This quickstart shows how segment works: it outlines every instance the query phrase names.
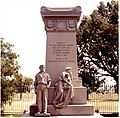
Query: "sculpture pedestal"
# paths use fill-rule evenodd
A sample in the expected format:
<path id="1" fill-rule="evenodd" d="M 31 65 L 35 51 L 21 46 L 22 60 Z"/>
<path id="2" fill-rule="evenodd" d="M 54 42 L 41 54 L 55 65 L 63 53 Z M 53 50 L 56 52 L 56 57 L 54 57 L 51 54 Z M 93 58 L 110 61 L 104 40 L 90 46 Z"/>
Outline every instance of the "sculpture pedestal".
<path id="1" fill-rule="evenodd" d="M 87 104 L 87 92 L 86 87 L 81 86 L 79 87 L 80 86 L 75 86 L 74 88 L 73 86 L 74 92 L 74 98 L 71 104 Z M 51 105 L 53 101 L 54 97 L 55 87 L 50 87 L 48 90 L 48 94 L 49 92 L 48 97 L 48 104 Z"/>
<path id="2" fill-rule="evenodd" d="M 89 115 L 94 115 L 94 113 L 93 106 L 88 104 L 82 104 L 80 105 L 69 105 L 68 107 L 61 109 L 57 109 L 52 105 L 48 105 L 48 112 L 53 116 L 79 116 L 82 115 L 80 116 L 86 115 L 84 116 L 88 115 L 91 116 Z M 35 114 L 37 113 L 38 109 L 37 105 L 33 104 L 35 105 L 31 105 L 30 108 L 30 116 L 40 116 L 43 114 L 39 115 Z M 44 114 L 43 115 L 44 117 Z"/>
<path id="3" fill-rule="evenodd" d="M 35 113 L 35 116 L 38 117 L 50 117 L 50 113 L 45 113 L 47 114 L 41 113 L 42 114 Z"/>
<path id="4" fill-rule="evenodd" d="M 72 102 L 68 107 L 61 109 L 54 108 L 53 104 L 52 106 L 52 102 L 54 95 L 55 87 L 50 87 L 48 91 L 49 95 L 48 93 L 48 112 L 53 116 L 54 116 L 61 115 L 59 116 L 70 115 L 68 116 L 72 115 L 75 116 L 75 115 L 79 116 L 77 115 L 93 115 L 94 113 L 94 109 L 92 105 L 87 104 L 87 92 L 86 87 L 81 86 L 79 87 L 80 86 L 76 86 L 72 88 L 74 88 L 74 98 Z M 30 107 L 30 116 L 34 116 L 36 115 L 34 114 L 38 112 L 38 108 L 36 104 L 32 105 Z"/>
<path id="5" fill-rule="evenodd" d="M 30 106 L 30 114 L 28 115 L 32 116 L 35 116 L 35 113 L 39 112 L 38 111 L 38 106 L 35 104 L 31 105 Z"/>
<path id="6" fill-rule="evenodd" d="M 93 115 L 94 114 L 93 107 L 92 105 L 84 104 L 82 105 L 69 105 L 68 107 L 61 109 L 57 109 L 52 105 L 48 105 L 48 112 L 50 112 L 52 116 L 73 116 L 88 115 Z"/>

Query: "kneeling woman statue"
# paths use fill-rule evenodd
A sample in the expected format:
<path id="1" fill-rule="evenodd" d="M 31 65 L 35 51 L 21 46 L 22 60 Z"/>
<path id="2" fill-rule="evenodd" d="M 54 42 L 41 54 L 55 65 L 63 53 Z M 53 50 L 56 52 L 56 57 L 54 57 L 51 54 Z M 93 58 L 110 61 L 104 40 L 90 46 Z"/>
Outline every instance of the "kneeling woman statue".
<path id="1" fill-rule="evenodd" d="M 69 104 L 70 103 L 71 103 L 74 96 L 74 94 L 72 82 L 71 79 L 72 81 L 73 77 L 71 70 L 73 69 L 70 67 L 66 67 L 66 71 L 61 73 L 63 74 L 60 76 L 58 81 L 56 82 L 55 87 L 55 93 L 54 97 L 53 102 L 54 107 L 58 108 L 62 108 L 68 106 Z"/>

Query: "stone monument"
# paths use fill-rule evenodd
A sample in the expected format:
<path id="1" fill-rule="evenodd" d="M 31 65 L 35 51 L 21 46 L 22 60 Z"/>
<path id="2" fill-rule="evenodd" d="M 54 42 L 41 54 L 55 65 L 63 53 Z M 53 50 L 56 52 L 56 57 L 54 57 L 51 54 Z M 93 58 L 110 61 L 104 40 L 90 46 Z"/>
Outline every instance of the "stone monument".
<path id="1" fill-rule="evenodd" d="M 71 8 L 48 8 L 43 6 L 42 8 L 41 6 L 41 14 L 45 25 L 46 35 L 47 33 L 46 48 L 46 72 L 50 74 L 51 78 L 51 86 L 48 91 L 48 112 L 50 112 L 50 114 L 54 116 L 55 115 L 93 115 L 94 113 L 93 106 L 87 104 L 87 92 L 86 88 L 82 86 L 82 80 L 78 78 L 77 58 L 77 53 L 76 36 L 75 31 L 77 27 L 77 24 L 80 18 L 81 14 L 81 7 L 79 6 Z M 55 90 L 55 84 L 62 72 L 65 71 L 66 66 L 67 67 L 71 67 L 72 68 L 73 78 L 72 82 L 74 91 L 74 98 L 72 102 L 68 107 L 61 109 L 56 109 L 53 105 L 53 98 Z M 30 111 L 30 115 L 34 115 L 34 112 L 37 112 L 37 106 L 33 105 L 32 104 Z"/>

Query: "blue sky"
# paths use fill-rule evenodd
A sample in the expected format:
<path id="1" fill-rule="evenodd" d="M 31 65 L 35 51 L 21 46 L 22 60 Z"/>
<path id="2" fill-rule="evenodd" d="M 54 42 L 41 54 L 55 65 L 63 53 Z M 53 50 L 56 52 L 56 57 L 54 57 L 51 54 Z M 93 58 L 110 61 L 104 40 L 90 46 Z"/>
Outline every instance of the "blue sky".
<path id="1" fill-rule="evenodd" d="M 91 14 L 94 9 L 96 9 L 99 4 L 99 3 L 101 0 L 1 0 L 0 3 L 0 36 L 6 39 L 4 40 L 14 45 L 14 51 L 21 56 L 19 58 L 19 63 L 21 67 L 21 70 L 20 70 L 23 75 L 26 76 L 34 78 L 34 76 L 39 70 L 38 68 L 40 64 L 45 64 L 45 60 L 46 42 L 46 33 L 44 29 L 44 24 L 41 17 L 40 10 L 41 6 L 54 7 L 70 7 L 81 6 L 82 10 L 82 14 L 81 18 L 84 16 L 82 15 L 87 15 Z M 102 0 L 105 3 L 111 0 Z"/>

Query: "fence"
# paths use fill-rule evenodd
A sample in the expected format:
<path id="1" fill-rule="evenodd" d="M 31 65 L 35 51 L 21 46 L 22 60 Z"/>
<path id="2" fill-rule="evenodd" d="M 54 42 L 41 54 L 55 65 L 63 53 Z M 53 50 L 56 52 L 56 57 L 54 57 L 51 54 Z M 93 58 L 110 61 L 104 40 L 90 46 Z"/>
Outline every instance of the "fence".
<path id="1" fill-rule="evenodd" d="M 98 110 L 100 114 L 107 114 L 105 113 L 109 114 L 114 113 L 118 113 L 118 94 L 109 92 L 107 93 L 98 93 L 94 92 L 89 95 L 88 103 L 92 104 L 94 106 L 94 110 Z"/>
<path id="2" fill-rule="evenodd" d="M 30 92 L 26 93 L 22 93 L 22 98 L 21 100 L 21 96 L 20 98 L 21 94 L 19 93 L 15 93 L 13 100 L 11 103 L 7 103 L 4 107 L 4 114 L 23 114 L 28 111 L 29 111 L 29 109 L 30 105 L 35 103 L 36 99 L 36 94 L 35 96 L 34 92 Z"/>
<path id="3" fill-rule="evenodd" d="M 89 93 L 89 98 L 87 102 L 90 104 L 92 104 L 94 106 L 94 110 L 98 109 L 97 110 L 101 113 L 99 114 L 114 113 L 118 113 L 118 94 L 117 94 L 113 91 L 109 91 L 107 92 L 99 92 L 101 93 L 94 92 L 90 94 Z M 35 103 L 36 99 L 36 94 L 35 96 L 34 92 L 29 92 L 31 93 L 24 93 L 22 94 L 22 98 L 20 101 L 20 93 L 16 93 L 14 96 L 14 98 L 12 102 L 13 103 L 8 103 L 5 105 L 5 109 L 4 113 L 7 114 L 19 113 L 23 113 L 27 111 L 29 111 L 29 106 L 34 103 Z"/>
<path id="4" fill-rule="evenodd" d="M 101 86 L 100 88 L 95 91 L 97 92 L 92 92 L 89 96 L 88 103 L 91 103 L 94 107 L 95 110 L 97 110 L 102 114 L 107 114 L 118 113 L 118 107 L 119 97 L 117 93 L 115 92 L 116 90 L 116 86 L 114 85 L 106 85 L 108 84 Z"/>

